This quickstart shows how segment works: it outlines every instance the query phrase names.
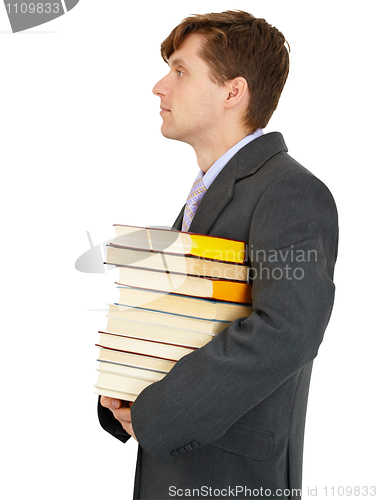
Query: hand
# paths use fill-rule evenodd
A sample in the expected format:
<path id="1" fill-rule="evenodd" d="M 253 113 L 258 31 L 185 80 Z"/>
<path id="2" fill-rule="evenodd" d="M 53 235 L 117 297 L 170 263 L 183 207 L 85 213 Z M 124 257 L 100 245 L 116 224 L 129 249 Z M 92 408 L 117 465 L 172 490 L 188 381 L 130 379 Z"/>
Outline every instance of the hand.
<path id="1" fill-rule="evenodd" d="M 131 413 L 130 409 L 133 403 L 103 396 L 102 395 L 100 401 L 101 405 L 111 410 L 114 416 L 121 424 L 124 430 L 130 435 L 137 441 L 136 437 L 133 430 L 131 420 Z"/>

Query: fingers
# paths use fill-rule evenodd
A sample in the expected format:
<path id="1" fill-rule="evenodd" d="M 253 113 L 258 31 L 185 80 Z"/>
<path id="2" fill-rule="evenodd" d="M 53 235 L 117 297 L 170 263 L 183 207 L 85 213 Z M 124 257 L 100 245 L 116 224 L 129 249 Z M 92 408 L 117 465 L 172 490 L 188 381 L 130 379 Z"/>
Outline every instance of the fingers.
<path id="1" fill-rule="evenodd" d="M 111 409 L 112 412 L 114 417 L 119 421 L 125 431 L 130 435 L 136 439 L 133 429 L 131 421 L 131 413 L 130 408 L 122 407 L 118 409 Z"/>
<path id="2" fill-rule="evenodd" d="M 131 421 L 131 411 L 130 409 L 133 403 L 134 402 L 124 401 L 117 399 L 101 396 L 100 402 L 102 406 L 107 408 L 112 411 L 114 417 L 119 421 L 126 432 L 136 439 L 132 426 Z"/>
<path id="3" fill-rule="evenodd" d="M 131 422 L 121 422 L 121 424 L 124 430 L 137 441 L 136 437 L 133 430 Z"/>
<path id="4" fill-rule="evenodd" d="M 131 416 L 129 404 L 133 404 L 128 402 L 117 399 L 101 396 L 100 401 L 101 405 L 111 410 L 115 418 L 120 421 L 123 420 L 127 421 L 131 421 Z"/>
<path id="5" fill-rule="evenodd" d="M 130 407 L 134 403 L 132 402 L 119 400 L 119 399 L 112 398 L 103 396 L 101 396 L 100 402 L 102 406 L 103 406 L 111 410 L 116 409 L 123 407 Z"/>
<path id="6" fill-rule="evenodd" d="M 118 409 L 112 409 L 112 412 L 115 418 L 121 422 L 131 422 L 131 417 L 130 408 L 126 408 L 122 407 Z"/>
<path id="7" fill-rule="evenodd" d="M 118 399 L 101 396 L 100 401 L 101 405 L 111 410 L 115 418 L 123 424 L 124 422 L 129 423 L 131 422 L 131 414 L 129 404 L 133 404 L 132 403 L 124 401 Z"/>

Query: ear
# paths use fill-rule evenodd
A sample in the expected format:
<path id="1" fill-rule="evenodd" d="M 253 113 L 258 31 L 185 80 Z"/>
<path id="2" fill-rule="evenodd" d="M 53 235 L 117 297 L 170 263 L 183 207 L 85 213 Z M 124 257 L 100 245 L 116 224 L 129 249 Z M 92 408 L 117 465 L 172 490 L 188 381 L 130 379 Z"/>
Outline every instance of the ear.
<path id="1" fill-rule="evenodd" d="M 224 104 L 226 108 L 231 108 L 239 105 L 247 99 L 248 93 L 248 85 L 246 79 L 243 77 L 238 77 L 232 80 L 228 80 L 225 84 L 226 96 L 225 94 Z"/>

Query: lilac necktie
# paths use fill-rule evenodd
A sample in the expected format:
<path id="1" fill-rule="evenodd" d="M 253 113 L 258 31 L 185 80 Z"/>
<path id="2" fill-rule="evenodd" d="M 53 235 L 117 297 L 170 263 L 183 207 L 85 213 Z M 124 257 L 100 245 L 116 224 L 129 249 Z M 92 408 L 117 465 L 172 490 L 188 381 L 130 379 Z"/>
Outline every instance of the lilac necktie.
<path id="1" fill-rule="evenodd" d="M 206 188 L 201 178 L 195 181 L 192 187 L 187 200 L 185 208 L 182 226 L 182 231 L 188 231 L 193 218 L 205 192 L 206 192 Z"/>

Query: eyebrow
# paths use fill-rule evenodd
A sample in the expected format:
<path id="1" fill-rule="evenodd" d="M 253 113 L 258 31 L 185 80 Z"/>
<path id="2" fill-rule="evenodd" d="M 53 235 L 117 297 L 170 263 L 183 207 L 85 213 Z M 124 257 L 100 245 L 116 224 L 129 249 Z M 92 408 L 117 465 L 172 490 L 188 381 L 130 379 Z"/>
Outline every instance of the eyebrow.
<path id="1" fill-rule="evenodd" d="M 172 59 L 174 60 L 168 62 L 169 67 L 175 66 L 179 66 L 182 65 L 186 66 L 186 64 L 183 59 L 179 58 Z"/>

